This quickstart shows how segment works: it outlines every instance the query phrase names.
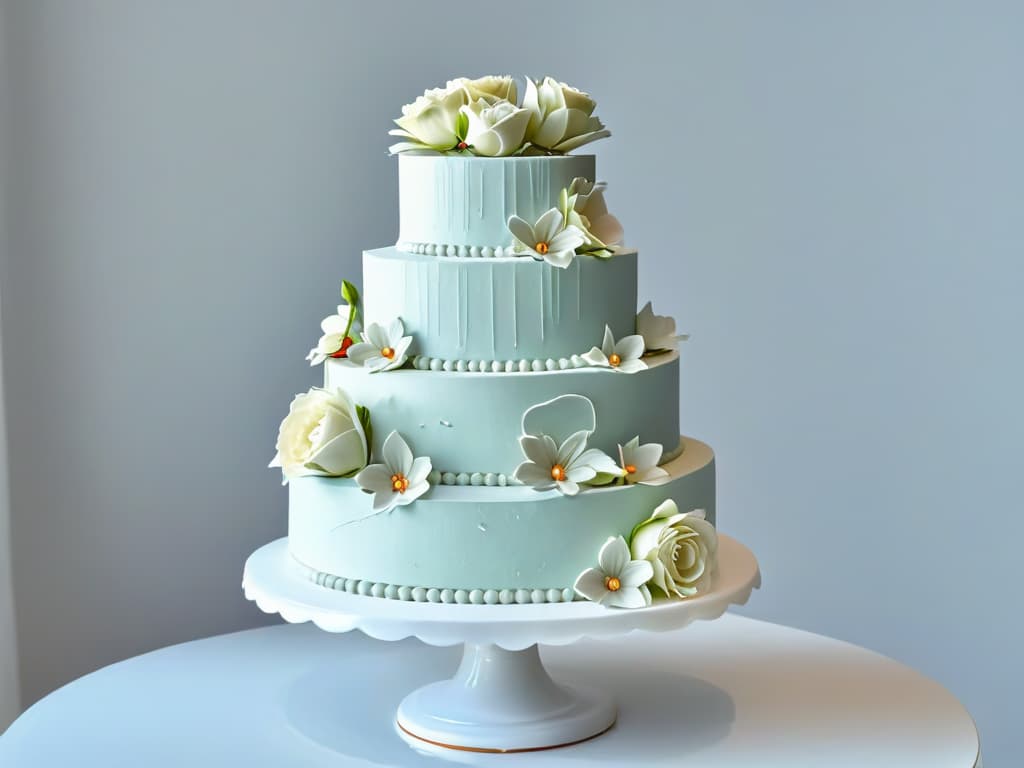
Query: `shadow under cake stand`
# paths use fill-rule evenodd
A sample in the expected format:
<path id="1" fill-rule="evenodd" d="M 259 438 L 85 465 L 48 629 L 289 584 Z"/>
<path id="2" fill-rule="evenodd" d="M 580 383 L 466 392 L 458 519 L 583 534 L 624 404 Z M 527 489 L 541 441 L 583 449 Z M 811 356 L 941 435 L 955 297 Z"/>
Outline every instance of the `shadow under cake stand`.
<path id="1" fill-rule="evenodd" d="M 681 628 L 696 620 L 716 620 L 731 604 L 744 604 L 761 581 L 757 562 L 750 550 L 731 537 L 719 535 L 719 567 L 709 591 L 683 601 L 656 601 L 651 607 L 629 610 L 606 608 L 591 602 L 497 605 L 421 603 L 358 595 L 323 587 L 310 579 L 309 570 L 290 557 L 287 538 L 278 539 L 256 550 L 246 561 L 243 576 L 243 591 L 263 612 L 280 614 L 288 623 L 312 622 L 325 632 L 361 631 L 374 638 L 391 642 L 414 636 L 430 646 L 464 645 L 463 659 L 453 678 L 424 686 L 408 694 L 398 707 L 396 721 L 400 735 L 418 750 L 451 749 L 484 752 L 532 751 L 574 744 L 602 734 L 614 724 L 617 710 L 610 694 L 584 686 L 558 684 L 548 674 L 540 658 L 537 644 L 566 645 L 585 637 L 608 637 L 636 630 L 663 631 Z"/>

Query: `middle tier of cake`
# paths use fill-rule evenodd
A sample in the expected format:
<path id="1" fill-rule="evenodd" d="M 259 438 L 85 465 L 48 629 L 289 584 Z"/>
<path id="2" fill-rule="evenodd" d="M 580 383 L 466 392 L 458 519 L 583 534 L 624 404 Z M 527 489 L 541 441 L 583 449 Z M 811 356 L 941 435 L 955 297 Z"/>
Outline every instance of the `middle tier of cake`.
<path id="1" fill-rule="evenodd" d="M 407 333 L 414 337 L 412 352 L 440 363 L 486 365 L 489 369 L 550 368 L 601 345 L 606 325 L 617 338 L 635 333 L 637 305 L 637 253 L 623 250 L 607 259 L 579 255 L 564 270 L 526 256 L 493 257 L 488 259 L 435 256 L 407 253 L 390 247 L 363 252 L 363 311 L 365 321 L 385 325 L 400 317 Z"/>
<path id="2" fill-rule="evenodd" d="M 325 385 L 328 389 L 341 388 L 370 411 L 373 427 L 373 452 L 379 456 L 384 438 L 395 429 L 408 440 L 417 456 L 430 456 L 434 469 L 449 477 L 442 482 L 478 474 L 488 484 L 506 484 L 524 458 L 518 440 L 522 432 L 522 416 L 528 408 L 568 393 L 586 396 L 595 407 L 597 427 L 587 444 L 618 458 L 618 446 L 638 436 L 641 443 L 659 443 L 663 448 L 663 462 L 679 452 L 679 355 L 673 352 L 647 358 L 648 368 L 629 374 L 605 368 L 584 368 L 524 373 L 452 372 L 406 369 L 374 374 L 343 359 L 328 360 L 325 367 Z"/>

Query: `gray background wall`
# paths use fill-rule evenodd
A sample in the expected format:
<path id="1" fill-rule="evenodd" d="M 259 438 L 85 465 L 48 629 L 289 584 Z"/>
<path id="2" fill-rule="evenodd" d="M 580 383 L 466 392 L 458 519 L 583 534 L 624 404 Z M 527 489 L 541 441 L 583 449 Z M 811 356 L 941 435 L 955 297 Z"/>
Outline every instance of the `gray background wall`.
<path id="1" fill-rule="evenodd" d="M 1014 577 L 1021 537 L 1022 250 L 1024 13 L 1020 4 L 988 2 L 515 3 L 459 7 L 440 3 L 35 1 L 4 4 L 9 80 L 11 250 L 1 275 L 17 622 L 25 703 L 100 665 L 155 647 L 264 621 L 239 593 L 240 568 L 250 550 L 285 531 L 285 498 L 276 473 L 264 469 L 288 399 L 317 378 L 302 359 L 344 276 L 359 277 L 359 249 L 394 242 L 397 169 L 385 152 L 390 117 L 422 89 L 466 72 L 551 73 L 593 92 L 615 137 L 595 147 L 611 204 L 642 253 L 641 294 L 694 334 L 684 353 L 683 428 L 712 442 L 719 454 L 721 527 L 753 546 L 763 564 L 765 587 L 745 612 L 858 642 L 913 665 L 950 687 L 977 716 L 990 763 L 1010 765 L 1022 678 L 1020 588 Z"/>

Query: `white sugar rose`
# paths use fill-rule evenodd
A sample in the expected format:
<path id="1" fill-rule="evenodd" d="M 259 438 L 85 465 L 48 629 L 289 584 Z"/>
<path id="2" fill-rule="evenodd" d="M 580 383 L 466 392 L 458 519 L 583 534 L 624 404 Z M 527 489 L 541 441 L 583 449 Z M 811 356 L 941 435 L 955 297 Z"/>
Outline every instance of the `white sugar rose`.
<path id="1" fill-rule="evenodd" d="M 530 117 L 529 111 L 517 107 L 507 101 L 498 101 L 492 104 L 484 99 L 479 99 L 474 102 L 461 108 L 461 113 L 467 117 L 467 130 L 465 141 L 472 152 L 477 155 L 491 157 L 500 157 L 509 155 L 521 149 Z"/>
<path id="2" fill-rule="evenodd" d="M 391 146 L 389 150 L 393 153 L 412 150 L 423 150 L 446 151 L 455 148 L 460 142 L 458 135 L 458 122 L 460 109 L 468 100 L 466 90 L 459 85 L 443 89 L 431 89 L 426 91 L 412 103 L 402 107 L 402 116 L 394 121 L 400 128 L 391 130 L 389 134 L 406 139 Z"/>
<path id="3" fill-rule="evenodd" d="M 638 525 L 632 532 L 630 547 L 633 558 L 649 560 L 655 570 L 650 583 L 669 597 L 685 598 L 710 589 L 711 578 L 717 567 L 718 538 L 715 529 L 705 518 L 704 509 L 679 514 L 676 503 L 670 498 L 657 507 L 650 519 Z"/>
<path id="4" fill-rule="evenodd" d="M 309 392 L 297 395 L 292 402 L 289 412 L 281 424 L 276 446 L 277 453 L 269 466 L 282 468 L 285 484 L 289 479 L 305 476 L 346 476 L 354 474 L 366 466 L 368 459 L 368 444 L 369 414 L 366 409 L 356 405 L 344 391 L 313 388 Z"/>
<path id="5" fill-rule="evenodd" d="M 515 80 L 510 76 L 496 76 L 492 75 L 474 79 L 464 78 L 457 78 L 447 83 L 447 89 L 461 88 L 465 91 L 470 102 L 482 99 L 491 103 L 502 100 L 514 103 L 517 99 L 517 88 Z"/>
<path id="6" fill-rule="evenodd" d="M 598 118 L 592 115 L 597 103 L 587 94 L 546 76 L 539 84 L 530 78 L 526 78 L 526 92 L 522 106 L 532 114 L 526 136 L 533 145 L 547 151 L 565 153 L 585 144 L 611 135 Z"/>

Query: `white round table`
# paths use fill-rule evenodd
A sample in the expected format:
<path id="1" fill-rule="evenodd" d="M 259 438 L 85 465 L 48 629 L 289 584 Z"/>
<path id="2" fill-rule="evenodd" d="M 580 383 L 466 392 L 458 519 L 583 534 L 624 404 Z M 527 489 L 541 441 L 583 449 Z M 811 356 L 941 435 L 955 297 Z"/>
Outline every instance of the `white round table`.
<path id="1" fill-rule="evenodd" d="M 613 691 L 619 706 L 618 723 L 604 736 L 574 746 L 541 752 L 499 755 L 451 752 L 446 759 L 416 753 L 395 733 L 395 707 L 411 688 L 452 674 L 462 649 L 426 646 L 414 640 L 380 642 L 357 633 L 333 636 L 307 624 L 269 627 L 174 646 L 115 664 L 71 683 L 32 706 L 0 738 L 0 764 L 6 768 L 92 767 L 321 766 L 420 766 L 456 763 L 514 768 L 524 766 L 700 766 L 704 768 L 840 768 L 971 768 L 980 764 L 977 732 L 969 715 L 943 687 L 910 669 L 869 651 L 825 637 L 729 614 L 720 619 L 661 634 L 643 633 L 540 649 L 554 679 L 581 682 Z"/>

